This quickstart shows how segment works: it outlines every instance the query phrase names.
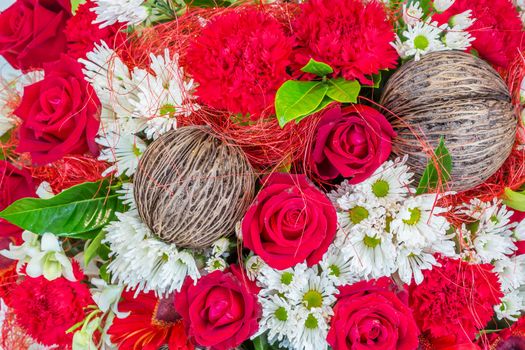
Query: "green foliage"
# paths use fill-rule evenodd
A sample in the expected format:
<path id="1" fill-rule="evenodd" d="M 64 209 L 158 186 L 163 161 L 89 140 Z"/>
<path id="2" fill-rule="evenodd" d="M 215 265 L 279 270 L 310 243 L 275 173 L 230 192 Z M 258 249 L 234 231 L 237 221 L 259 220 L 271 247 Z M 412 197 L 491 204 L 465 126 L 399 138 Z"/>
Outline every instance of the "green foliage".
<path id="1" fill-rule="evenodd" d="M 333 69 L 328 64 L 321 62 L 315 61 L 314 59 L 310 59 L 308 63 L 300 70 L 304 72 L 314 74 L 318 76 L 323 77 L 329 74 L 333 73 Z"/>
<path id="2" fill-rule="evenodd" d="M 504 204 L 511 208 L 515 210 L 524 212 L 525 210 L 525 190 L 524 190 L 520 192 L 514 191 L 510 188 L 506 188 L 505 190 L 504 197 Z"/>
<path id="3" fill-rule="evenodd" d="M 438 189 L 438 186 L 443 186 L 450 180 L 450 176 L 452 169 L 452 159 L 448 150 L 445 145 L 444 138 L 441 136 L 439 144 L 434 153 L 436 156 L 429 160 L 425 170 L 421 178 L 417 189 L 416 194 L 422 194 L 434 189 Z M 436 169 L 436 162 L 438 167 Z"/>
<path id="4" fill-rule="evenodd" d="M 101 230 L 98 234 L 89 244 L 85 250 L 84 255 L 84 263 L 86 267 L 92 259 L 97 256 L 100 249 L 103 245 L 102 244 L 102 240 L 103 240 L 105 236 L 105 232 Z"/>
<path id="5" fill-rule="evenodd" d="M 327 82 L 329 87 L 327 91 L 327 96 L 333 100 L 342 103 L 353 103 L 357 102 L 357 98 L 359 94 L 361 87 L 358 81 L 354 80 L 350 81 L 346 80 L 343 78 L 339 78 L 335 79 L 327 80 Z"/>
<path id="6" fill-rule="evenodd" d="M 87 1 L 88 0 L 71 0 L 71 3 L 72 13 L 75 14 L 79 6 Z"/>
<path id="7" fill-rule="evenodd" d="M 308 81 L 298 81 L 288 80 L 277 91 L 275 103 L 276 112 L 279 123 L 281 127 L 293 120 L 301 119 L 315 112 L 323 101 L 328 89 L 328 85 L 324 82 Z"/>

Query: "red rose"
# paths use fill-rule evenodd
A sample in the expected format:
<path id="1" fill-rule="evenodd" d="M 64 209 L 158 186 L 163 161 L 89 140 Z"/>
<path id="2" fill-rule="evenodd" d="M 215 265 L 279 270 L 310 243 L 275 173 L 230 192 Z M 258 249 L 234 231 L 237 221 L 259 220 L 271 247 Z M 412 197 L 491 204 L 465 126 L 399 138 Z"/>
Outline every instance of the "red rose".
<path id="1" fill-rule="evenodd" d="M 525 234 L 525 212 L 514 210 L 514 214 L 511 216 L 510 221 L 519 225 L 516 229 L 520 233 L 519 235 L 521 236 Z M 525 254 L 525 239 L 524 241 L 522 237 L 520 237 L 521 240 L 515 243 L 518 249 L 515 252 L 516 255 L 521 255 Z"/>
<path id="2" fill-rule="evenodd" d="M 0 53 L 13 67 L 24 70 L 32 68 L 42 68 L 44 63 L 57 60 L 66 49 L 66 37 L 64 31 L 66 21 L 72 16 L 70 0 L 17 0 L 12 6 L 0 14 Z"/>
<path id="3" fill-rule="evenodd" d="M 274 173 L 263 180 L 264 186 L 258 195 L 255 202 L 248 210 L 242 222 L 242 233 L 245 246 L 255 252 L 270 266 L 277 269 L 286 269 L 306 260 L 309 266 L 318 263 L 334 239 L 337 228 L 337 218 L 335 209 L 327 197 L 319 190 L 303 175 L 293 175 L 286 173 Z"/>
<path id="4" fill-rule="evenodd" d="M 258 319 L 261 313 L 261 309 L 258 303 L 256 291 L 252 283 L 239 274 L 236 266 L 232 266 L 232 270 L 223 271 L 215 271 L 199 279 L 196 285 L 188 278 L 183 286 L 181 291 L 175 295 L 175 309 L 183 318 L 188 334 L 198 344 L 211 350 L 228 350 L 234 348 L 254 334 L 258 329 Z"/>
<path id="5" fill-rule="evenodd" d="M 352 177 L 350 183 L 355 184 L 363 181 L 369 177 L 389 156 L 392 148 L 391 141 L 396 135 L 391 125 L 383 115 L 373 108 L 362 105 L 354 105 L 343 108 L 339 107 L 328 110 L 324 113 L 318 127 L 311 151 L 310 158 L 311 167 L 316 175 L 325 180 L 331 180 L 341 176 L 348 178 Z"/>
<path id="6" fill-rule="evenodd" d="M 334 308 L 334 315 L 331 321 L 331 327 L 327 336 L 327 340 L 334 350 L 359 350 L 364 349 L 391 350 L 416 350 L 419 342 L 418 338 L 419 332 L 411 311 L 397 296 L 394 292 L 385 287 L 384 283 L 360 282 L 352 286 L 341 287 L 337 302 Z"/>
<path id="7" fill-rule="evenodd" d="M 44 64 L 45 75 L 44 79 L 25 88 L 21 103 L 14 113 L 23 120 L 19 133 L 20 142 L 17 151 L 30 153 L 34 163 L 41 164 L 49 163 L 57 160 L 68 154 L 82 154 L 88 151 L 96 155 L 99 151 L 95 139 L 99 126 L 98 112 L 99 108 L 99 102 L 92 88 L 84 79 L 80 64 L 69 56 L 62 55 L 60 61 Z"/>

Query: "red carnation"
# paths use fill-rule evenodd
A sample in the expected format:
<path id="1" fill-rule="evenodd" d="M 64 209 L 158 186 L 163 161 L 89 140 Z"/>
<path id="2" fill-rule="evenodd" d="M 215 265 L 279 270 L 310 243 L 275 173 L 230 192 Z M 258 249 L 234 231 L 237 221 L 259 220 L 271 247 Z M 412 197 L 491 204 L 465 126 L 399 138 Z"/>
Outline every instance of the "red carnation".
<path id="1" fill-rule="evenodd" d="M 499 67 L 507 68 L 512 61 L 521 51 L 523 38 L 522 23 L 517 10 L 510 0 L 456 0 L 452 6 L 446 11 L 432 17 L 440 23 L 446 23 L 453 16 L 468 10 L 472 10 L 472 16 L 475 20 L 474 24 L 467 29 L 476 40 L 472 44 L 472 48 L 476 50 L 480 57 Z"/>
<path id="2" fill-rule="evenodd" d="M 257 289 L 255 285 L 240 273 L 239 267 L 232 265 L 231 270 L 213 272 L 199 279 L 195 285 L 189 277 L 185 282 L 180 293 L 175 294 L 175 308 L 181 314 L 188 333 L 198 344 L 212 350 L 227 350 L 237 347 L 256 332 L 258 328 L 258 320 L 261 314 L 261 309 L 257 299 Z"/>
<path id="3" fill-rule="evenodd" d="M 32 278 L 26 278 L 12 290 L 10 297 L 10 305 L 15 311 L 18 323 L 26 330 L 29 335 L 42 344 L 49 346 L 56 344 L 61 348 L 69 348 L 72 342 L 73 333 L 66 334 L 67 330 L 75 324 L 83 320 L 85 316 L 84 307 L 94 304 L 88 287 L 83 283 L 79 282 L 83 277 L 78 265 L 74 263 L 75 275 L 79 281 L 72 282 L 62 277 L 49 282 L 44 277 Z"/>
<path id="4" fill-rule="evenodd" d="M 292 39 L 286 36 L 282 25 L 267 13 L 251 9 L 232 12 L 216 17 L 205 27 L 200 35 L 191 43 L 187 58 L 188 71 L 199 84 L 197 94 L 204 103 L 214 108 L 224 110 L 236 114 L 250 114 L 252 118 L 273 114 L 273 108 L 276 91 L 289 77 L 286 69 L 290 62 L 289 58 L 292 50 Z"/>
<path id="5" fill-rule="evenodd" d="M 122 299 L 119 303 L 119 311 L 124 312 L 130 312 L 126 318 L 115 318 L 107 333 L 111 336 L 111 341 L 117 345 L 120 350 L 157 350 L 166 344 L 170 350 L 193 350 L 194 346 L 188 339 L 181 319 L 174 309 L 172 298 L 158 299 L 153 292 L 145 293 L 140 293 L 136 298 L 131 290 L 122 294 Z"/>
<path id="6" fill-rule="evenodd" d="M 381 70 L 396 67 L 398 56 L 391 44 L 395 39 L 393 27 L 389 22 L 383 4 L 377 0 L 366 2 L 362 0 L 310 0 L 302 5 L 300 14 L 293 25 L 298 44 L 297 48 L 294 53 L 294 60 L 298 69 L 305 65 L 311 58 L 329 64 L 334 70 L 334 76 L 341 76 L 348 80 L 358 79 L 363 83 L 372 84 L 371 76 Z"/>
<path id="7" fill-rule="evenodd" d="M 321 259 L 334 239 L 337 229 L 337 217 L 335 209 L 326 195 L 314 186 L 305 175 L 294 175 L 286 173 L 275 173 L 263 179 L 264 186 L 258 195 L 254 204 L 249 208 L 242 221 L 242 233 L 244 245 L 256 253 L 270 266 L 277 269 L 285 269 L 306 261 L 309 266 L 317 264 Z"/>
<path id="8" fill-rule="evenodd" d="M 500 289 L 500 284 L 497 276 L 492 270 L 492 264 L 470 264 L 456 259 L 440 259 L 441 267 L 435 267 L 431 270 L 424 271 L 424 281 L 419 285 L 412 285 L 410 289 L 410 305 L 414 311 L 415 318 L 421 330 L 428 333 L 431 338 L 455 337 L 455 343 L 470 342 L 479 330 L 484 328 L 491 319 L 494 313 L 493 307 L 499 304 L 503 294 Z"/>
<path id="9" fill-rule="evenodd" d="M 393 291 L 392 285 L 388 283 L 389 279 L 385 278 L 377 281 L 360 282 L 350 286 L 341 287 L 335 307 L 327 340 L 334 350 L 375 349 L 415 350 L 418 346 L 418 336 L 419 332 L 411 311 Z"/>
<path id="10" fill-rule="evenodd" d="M 102 28 L 91 23 L 98 17 L 91 9 L 95 7 L 93 1 L 89 0 L 79 6 L 75 15 L 69 19 L 66 25 L 67 51 L 69 55 L 75 58 L 83 58 L 89 52 L 93 50 L 95 43 L 100 43 L 103 39 L 111 49 L 117 47 L 125 40 L 125 34 L 118 30 L 123 26 L 120 24 L 116 24 Z"/>

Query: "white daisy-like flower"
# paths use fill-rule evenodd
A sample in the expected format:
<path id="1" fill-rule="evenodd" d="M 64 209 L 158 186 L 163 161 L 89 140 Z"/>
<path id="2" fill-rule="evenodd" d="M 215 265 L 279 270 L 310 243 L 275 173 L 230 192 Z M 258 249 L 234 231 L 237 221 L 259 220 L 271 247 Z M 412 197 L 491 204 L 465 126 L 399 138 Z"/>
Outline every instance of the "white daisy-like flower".
<path id="1" fill-rule="evenodd" d="M 474 23 L 476 19 L 472 17 L 472 10 L 468 10 L 453 16 L 449 19 L 449 24 L 452 29 L 457 30 L 465 30 L 469 28 Z"/>
<path id="2" fill-rule="evenodd" d="M 518 255 L 510 258 L 499 260 L 494 263 L 494 270 L 498 275 L 501 285 L 502 291 L 508 291 L 520 288 L 525 285 L 525 255 Z"/>
<path id="3" fill-rule="evenodd" d="M 139 91 L 137 95 L 137 100 L 130 100 L 130 103 L 135 107 L 134 114 L 137 118 L 145 120 L 145 126 L 144 130 L 148 139 L 155 139 L 161 135 L 177 127 L 177 117 L 182 116 L 188 116 L 200 107 L 194 101 L 193 92 L 195 85 L 192 79 L 186 79 L 183 69 L 179 66 L 178 59 L 178 54 L 171 57 L 168 49 L 165 49 L 164 56 L 156 56 L 151 54 L 151 68 L 155 75 L 147 74 L 140 81 L 138 85 Z"/>
<path id="4" fill-rule="evenodd" d="M 515 229 L 513 235 L 513 239 L 514 237 L 515 241 L 521 241 L 525 240 L 525 220 L 521 220 L 523 221 L 519 222 Z"/>
<path id="5" fill-rule="evenodd" d="M 212 250 L 211 255 L 216 256 L 227 255 L 229 250 L 230 245 L 230 241 L 226 238 L 224 237 L 219 239 L 212 243 Z"/>
<path id="6" fill-rule="evenodd" d="M 288 293 L 293 289 L 298 288 L 305 283 L 303 276 L 308 267 L 303 262 L 302 264 L 298 264 L 292 268 L 281 270 L 274 269 L 267 265 L 265 265 L 261 268 L 260 273 L 257 279 L 259 285 L 263 288 L 260 293 L 263 295 L 276 291 L 279 293 Z"/>
<path id="7" fill-rule="evenodd" d="M 317 266 L 307 269 L 300 277 L 304 282 L 296 288 L 290 290 L 286 295 L 289 299 L 297 305 L 301 305 L 308 310 L 316 309 L 321 310 L 323 315 L 332 315 L 331 305 L 336 301 L 335 294 L 338 292 L 332 281 L 324 276 L 319 276 Z"/>
<path id="8" fill-rule="evenodd" d="M 144 0 L 93 0 L 97 6 L 91 10 L 96 13 L 97 17 L 93 22 L 93 24 L 100 24 L 99 27 L 101 28 L 112 25 L 118 22 L 123 24 L 134 25 L 138 24 L 146 20 L 149 14 L 147 9 L 144 5 Z"/>
<path id="9" fill-rule="evenodd" d="M 396 261 L 400 278 L 404 283 L 410 284 L 413 279 L 416 284 L 420 284 L 423 280 L 423 275 L 422 271 L 431 269 L 435 266 L 439 265 L 433 254 L 425 252 L 421 250 L 416 250 L 405 247 L 399 249 Z"/>
<path id="10" fill-rule="evenodd" d="M 290 341 L 291 348 L 295 350 L 325 350 L 329 347 L 326 339 L 329 327 L 327 322 L 320 311 L 321 310 L 310 310 L 302 308 L 298 312 L 298 320 L 296 329 Z"/>
<path id="11" fill-rule="evenodd" d="M 289 342 L 289 335 L 294 334 L 297 324 L 297 317 L 295 314 L 295 308 L 284 298 L 278 295 L 273 295 L 267 298 L 259 298 L 259 302 L 262 307 L 262 316 L 259 322 L 259 330 L 252 338 L 252 339 L 266 332 L 267 332 L 268 342 L 272 344 L 278 343 L 280 346 L 284 342 Z"/>
<path id="12" fill-rule="evenodd" d="M 481 232 L 477 232 L 473 241 L 473 246 L 479 259 L 483 263 L 490 263 L 493 261 L 507 258 L 508 255 L 512 254 L 516 247 L 511 237 L 496 233 L 494 234 L 488 234 Z"/>
<path id="13" fill-rule="evenodd" d="M 494 306 L 494 309 L 499 320 L 506 319 L 514 322 L 519 319 L 523 310 L 525 310 L 525 304 L 524 295 L 518 290 L 513 290 L 510 292 L 505 294 L 501 300 L 501 304 Z"/>
<path id="14" fill-rule="evenodd" d="M 116 190 L 116 191 L 119 195 L 119 199 L 121 200 L 123 204 L 127 206 L 130 211 L 136 210 L 136 204 L 134 196 L 134 186 L 132 182 L 126 182 L 128 183 L 123 183 L 120 189 Z"/>
<path id="15" fill-rule="evenodd" d="M 419 2 L 414 2 L 407 6 L 407 4 L 403 4 L 403 19 L 406 24 L 414 25 L 422 19 L 424 15 L 424 13 L 420 6 Z"/>
<path id="16" fill-rule="evenodd" d="M 471 36 L 471 34 L 467 32 L 458 30 L 458 31 L 453 29 L 446 32 L 444 39 L 445 44 L 449 49 L 453 50 L 466 51 L 471 45 L 475 38 Z"/>
<path id="17" fill-rule="evenodd" d="M 430 245 L 444 235 L 450 226 L 446 218 L 437 215 L 447 212 L 447 209 L 435 206 L 435 202 L 438 196 L 431 194 L 425 194 L 409 198 L 405 201 L 397 214 L 393 219 L 390 225 L 392 232 L 396 234 L 398 243 L 404 243 L 407 247 L 414 248 L 422 248 Z"/>
<path id="18" fill-rule="evenodd" d="M 103 147 L 98 158 L 100 160 L 109 162 L 114 164 L 106 169 L 103 174 L 104 176 L 116 170 L 117 176 L 124 174 L 127 176 L 133 175 L 137 169 L 140 158 L 148 146 L 140 138 L 132 134 L 120 134 L 116 132 L 109 132 L 103 137 L 98 137 L 95 141 Z"/>
<path id="19" fill-rule="evenodd" d="M 219 270 L 220 271 L 224 271 L 228 266 L 227 262 L 221 257 L 219 256 L 215 256 L 207 260 L 205 270 L 209 273 Z"/>
<path id="20" fill-rule="evenodd" d="M 172 244 L 167 244 L 154 238 L 150 230 L 139 218 L 137 212 L 129 211 L 125 213 L 116 213 L 118 220 L 110 223 L 105 229 L 106 235 L 104 242 L 110 246 L 112 260 L 108 267 L 108 272 L 112 273 L 112 282 L 127 286 L 127 289 L 136 289 L 137 293 L 141 291 L 147 292 L 152 291 L 161 296 L 180 290 L 186 277 L 190 276 L 195 282 L 200 276 L 194 257 L 188 252 L 180 251 Z"/>
<path id="21" fill-rule="evenodd" d="M 444 31 L 448 28 L 448 24 L 439 25 L 438 23 L 429 20 L 419 22 L 414 25 L 407 25 L 407 29 L 402 34 L 405 40 L 398 39 L 393 45 L 396 49 L 401 49 L 401 44 L 402 42 L 403 51 L 398 53 L 405 58 L 414 56 L 416 61 L 420 59 L 422 56 L 431 52 L 442 51 L 447 49 L 445 45 L 441 42 L 440 38 Z"/>
<path id="22" fill-rule="evenodd" d="M 511 236 L 514 229 L 517 225 L 517 223 L 512 223 L 510 219 L 514 212 L 506 209 L 508 208 L 500 202 L 502 201 L 495 199 L 492 203 L 492 205 L 486 205 L 484 210 L 479 216 L 480 225 L 479 226 L 479 230 L 489 234 L 499 234 L 507 236 Z"/>
<path id="23" fill-rule="evenodd" d="M 455 0 L 433 0 L 433 6 L 436 11 L 440 13 L 445 11 L 449 8 L 454 4 Z"/>
<path id="24" fill-rule="evenodd" d="M 256 255 L 252 255 L 245 263 L 245 267 L 248 278 L 252 281 L 255 281 L 260 272 L 260 271 L 264 265 L 264 262 L 260 257 Z"/>
<path id="25" fill-rule="evenodd" d="M 351 284 L 357 281 L 357 277 L 353 271 L 350 263 L 344 256 L 340 249 L 333 245 L 331 245 L 328 250 L 319 264 L 322 269 L 322 274 L 323 278 L 329 279 L 335 286 L 339 286 Z"/>

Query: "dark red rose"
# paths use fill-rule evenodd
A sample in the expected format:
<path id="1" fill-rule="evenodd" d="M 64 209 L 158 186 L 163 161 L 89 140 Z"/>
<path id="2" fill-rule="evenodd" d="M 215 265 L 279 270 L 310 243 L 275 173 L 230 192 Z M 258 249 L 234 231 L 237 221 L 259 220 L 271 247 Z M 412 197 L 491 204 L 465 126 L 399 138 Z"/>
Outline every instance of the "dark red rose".
<path id="1" fill-rule="evenodd" d="M 318 263 L 334 239 L 337 228 L 337 217 L 335 209 L 327 197 L 318 189 L 303 175 L 293 175 L 286 173 L 275 173 L 263 179 L 264 186 L 258 195 L 255 202 L 248 210 L 242 222 L 242 232 L 244 245 L 256 253 L 270 266 L 277 269 L 285 269 L 306 261 L 311 266 Z"/>
<path id="2" fill-rule="evenodd" d="M 0 53 L 13 67 L 24 70 L 32 68 L 42 68 L 44 63 L 59 59 L 61 53 L 66 52 L 66 37 L 64 31 L 67 20 L 72 16 L 70 0 L 18 0 L 0 15 Z"/>
<path id="3" fill-rule="evenodd" d="M 257 300 L 256 288 L 253 283 L 239 274 L 239 270 L 234 264 L 230 270 L 223 271 L 215 271 L 199 279 L 196 285 L 188 278 L 184 284 L 181 291 L 175 295 L 175 309 L 182 317 L 189 336 L 198 344 L 211 350 L 228 350 L 234 348 L 254 334 L 258 329 L 258 322 L 261 312 L 261 308 Z"/>
<path id="4" fill-rule="evenodd" d="M 339 107 L 327 110 L 323 115 L 317 129 L 310 156 L 310 162 L 313 172 L 323 180 L 331 180 L 341 176 L 345 178 L 351 178 L 350 183 L 354 184 L 366 180 L 389 157 L 391 150 L 391 141 L 396 135 L 391 125 L 383 115 L 373 108 L 362 105 L 354 105 L 343 108 Z"/>
<path id="5" fill-rule="evenodd" d="M 23 120 L 19 132 L 20 143 L 17 149 L 18 152 L 29 152 L 34 163 L 41 164 L 46 164 L 57 160 L 68 154 L 82 154 L 89 151 L 95 155 L 99 152 L 95 139 L 99 126 L 98 112 L 99 108 L 99 102 L 92 88 L 84 79 L 80 63 L 68 56 L 62 55 L 60 61 L 44 64 L 45 75 L 44 79 L 25 88 L 21 103 L 14 113 Z"/>
<path id="6" fill-rule="evenodd" d="M 525 241 L 522 236 L 525 235 L 525 212 L 514 210 L 514 214 L 511 216 L 510 221 L 518 224 L 518 226 L 515 230 L 519 231 L 519 235 L 521 240 L 515 243 L 518 249 L 515 252 L 516 255 L 521 255 L 525 254 Z"/>
<path id="7" fill-rule="evenodd" d="M 334 315 L 331 321 L 331 327 L 327 336 L 327 340 L 334 350 L 394 350 L 414 350 L 418 348 L 419 340 L 418 341 L 419 331 L 411 311 L 385 283 L 360 282 L 352 286 L 341 287 L 337 302 L 334 308 Z"/>

